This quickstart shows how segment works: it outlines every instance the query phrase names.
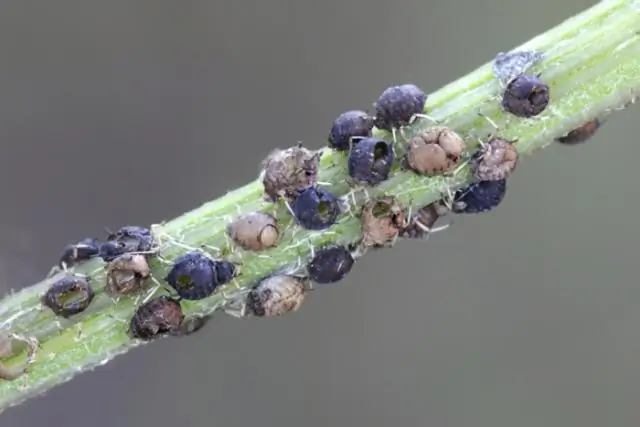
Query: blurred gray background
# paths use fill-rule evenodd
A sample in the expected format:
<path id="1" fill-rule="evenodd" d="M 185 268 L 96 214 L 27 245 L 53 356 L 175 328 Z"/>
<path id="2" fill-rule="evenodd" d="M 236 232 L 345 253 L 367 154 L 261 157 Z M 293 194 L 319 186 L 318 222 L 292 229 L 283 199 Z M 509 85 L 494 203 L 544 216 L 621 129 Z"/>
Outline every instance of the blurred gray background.
<path id="1" fill-rule="evenodd" d="M 637 108 L 615 115 L 594 139 L 582 147 L 552 147 L 524 160 L 512 178 L 505 203 L 492 215 L 458 218 L 454 228 L 425 242 L 405 242 L 392 251 L 372 254 L 360 261 L 348 280 L 317 292 L 297 314 L 267 321 L 242 321 L 221 316 L 200 334 L 181 341 L 166 340 L 137 350 L 1 415 L 1 426 L 158 426 L 433 426 L 444 427 L 637 426 L 640 422 L 640 324 L 637 239 Z M 324 144 L 331 120 L 346 108 L 367 108 L 387 85 L 413 81 L 430 92 L 595 3 L 587 0 L 527 0 L 267 1 L 41 1 L 5 1 L 0 7 L 0 136 L 1 145 L 0 276 L 3 287 L 21 287 L 37 281 L 46 273 L 65 243 L 129 223 L 147 224 L 174 217 L 256 177 L 260 160 L 273 148 L 303 141 L 314 148 Z"/>

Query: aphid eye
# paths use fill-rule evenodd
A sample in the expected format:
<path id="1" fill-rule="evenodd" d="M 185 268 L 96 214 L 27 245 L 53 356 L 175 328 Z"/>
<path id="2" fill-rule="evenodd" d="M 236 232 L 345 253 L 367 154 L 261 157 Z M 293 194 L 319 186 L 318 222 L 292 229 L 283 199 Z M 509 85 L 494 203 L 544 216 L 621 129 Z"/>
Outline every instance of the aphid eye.
<path id="1" fill-rule="evenodd" d="M 348 174 L 357 182 L 374 186 L 387 179 L 391 170 L 394 158 L 394 152 L 389 142 L 379 138 L 366 138 L 361 140 L 353 146 L 348 159 Z"/>
<path id="2" fill-rule="evenodd" d="M 297 311 L 302 304 L 309 290 L 306 280 L 298 277 L 284 275 L 268 276 L 251 289 L 247 297 L 246 306 L 249 313 L 257 317 L 270 316 L 280 316 L 290 312 Z"/>
<path id="3" fill-rule="evenodd" d="M 452 211 L 459 214 L 471 214 L 482 213 L 490 211 L 497 207 L 503 200 L 507 190 L 506 178 L 501 180 L 475 182 L 463 189 L 457 191 L 454 195 Z"/>
<path id="4" fill-rule="evenodd" d="M 335 119 L 331 128 L 330 134 L 328 139 L 330 148 L 340 151 L 345 151 L 349 149 L 352 143 L 357 143 L 359 139 L 371 136 L 374 125 L 374 118 L 368 115 L 366 112 L 358 110 L 350 110 L 341 114 Z"/>
<path id="5" fill-rule="evenodd" d="M 291 209 L 298 223 L 304 228 L 312 230 L 320 230 L 325 229 L 334 224 L 341 211 L 338 198 L 327 190 L 317 187 L 310 187 L 300 192 L 291 205 Z"/>
<path id="6" fill-rule="evenodd" d="M 307 149 L 300 144 L 284 150 L 275 150 L 262 162 L 264 194 L 265 198 L 270 201 L 276 201 L 279 197 L 284 197 L 288 199 L 295 198 L 301 190 L 316 183 L 320 158 L 323 152 L 314 152 Z"/>
<path id="7" fill-rule="evenodd" d="M 375 118 L 375 125 L 380 129 L 391 131 L 395 128 L 399 128 L 408 125 L 415 115 L 423 113 L 425 104 L 428 96 L 419 88 L 413 84 L 404 84 L 399 86 L 393 86 L 386 89 L 380 96 L 375 104 L 376 115 Z"/>
<path id="8" fill-rule="evenodd" d="M 549 102 L 549 86 L 536 76 L 524 75 L 520 75 L 511 81 L 507 86 L 503 94 L 502 102 L 502 106 L 504 110 L 518 117 L 527 118 L 539 115 L 545 110 Z"/>
<path id="9" fill-rule="evenodd" d="M 76 275 L 67 275 L 52 283 L 48 290 L 41 298 L 41 303 L 53 311 L 57 315 L 66 318 L 79 313 L 87 309 L 94 297 L 94 293 L 87 277 Z"/>
<path id="10" fill-rule="evenodd" d="M 337 282 L 343 279 L 351 270 L 355 262 L 351 252 L 345 246 L 333 246 L 323 248 L 316 252 L 307 267 L 307 269 L 310 279 L 317 283 L 324 284 L 328 284 Z"/>

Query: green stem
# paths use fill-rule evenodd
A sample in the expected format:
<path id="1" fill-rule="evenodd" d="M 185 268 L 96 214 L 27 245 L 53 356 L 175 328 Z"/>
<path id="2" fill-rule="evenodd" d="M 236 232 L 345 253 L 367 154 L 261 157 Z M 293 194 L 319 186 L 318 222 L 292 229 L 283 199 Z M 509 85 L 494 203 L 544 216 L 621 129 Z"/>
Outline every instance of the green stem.
<path id="1" fill-rule="evenodd" d="M 544 113 L 532 119 L 517 118 L 501 110 L 499 100 L 502 90 L 491 71 L 491 63 L 487 63 L 471 73 L 430 95 L 425 112 L 465 136 L 472 149 L 478 141 L 495 131 L 488 122 L 477 113 L 482 113 L 498 124 L 500 136 L 516 140 L 519 153 L 524 155 L 552 143 L 553 139 L 589 120 L 602 117 L 633 102 L 640 85 L 640 0 L 609 0 L 602 2 L 517 48 L 543 52 L 546 57 L 532 68 L 550 85 L 551 103 Z M 360 218 L 352 215 L 361 209 L 363 201 L 359 196 L 350 213 L 343 214 L 336 225 L 323 232 L 308 231 L 298 227 L 282 204 L 275 205 L 262 201 L 262 184 L 257 180 L 153 229 L 166 243 L 162 248 L 162 257 L 171 261 L 186 251 L 185 247 L 211 246 L 221 248 L 224 256 L 242 261 L 242 275 L 223 290 L 227 297 L 248 288 L 258 280 L 277 270 L 307 261 L 313 247 L 335 242 L 350 244 L 361 240 Z M 48 310 L 40 309 L 39 298 L 55 278 L 46 280 L 5 297 L 0 303 L 0 329 L 37 337 L 42 343 L 35 362 L 31 367 L 26 388 L 20 380 L 0 382 L 0 411 L 67 381 L 77 374 L 102 365 L 142 343 L 128 339 L 126 330 L 135 308 L 135 298 L 122 298 L 115 304 L 104 292 L 104 264 L 98 259 L 77 267 L 76 271 L 91 277 L 97 296 L 87 311 L 70 319 L 58 319 Z M 440 198 L 443 192 L 469 182 L 469 170 L 465 167 L 452 177 L 425 178 L 396 168 L 390 179 L 367 191 L 370 197 L 393 194 L 408 208 L 417 209 Z M 273 212 L 284 231 L 277 247 L 262 253 L 243 252 L 230 246 L 225 233 L 226 224 L 239 212 L 250 212 L 257 210 Z M 325 149 L 321 162 L 320 181 L 330 183 L 330 191 L 342 196 L 350 190 L 346 182 L 346 154 Z M 183 303 L 185 314 L 211 314 L 225 302 L 222 292 L 203 300 Z M 152 260 L 152 273 L 158 280 L 166 276 L 168 265 Z M 20 347 L 18 353 L 4 362 L 11 367 L 25 363 L 26 352 Z M 424 121 L 406 129 L 407 136 L 429 124 Z M 400 153 L 406 140 L 398 135 L 397 149 Z M 376 131 L 378 135 L 390 138 L 388 134 Z"/>

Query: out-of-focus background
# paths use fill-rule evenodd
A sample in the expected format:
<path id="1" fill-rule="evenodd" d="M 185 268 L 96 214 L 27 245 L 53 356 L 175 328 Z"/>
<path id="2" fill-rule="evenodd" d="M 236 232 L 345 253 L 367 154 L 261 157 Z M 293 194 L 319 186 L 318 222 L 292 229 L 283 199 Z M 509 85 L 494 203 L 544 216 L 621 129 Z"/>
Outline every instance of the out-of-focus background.
<path id="1" fill-rule="evenodd" d="M 457 218 L 455 226 L 426 242 L 404 242 L 395 249 L 363 257 L 347 280 L 314 293 L 298 314 L 265 321 L 243 321 L 221 316 L 199 334 L 181 341 L 165 340 L 137 350 L 0 416 L 2 427 L 64 426 L 68 427 L 277 426 L 452 426 L 456 427 L 637 426 L 640 421 L 640 322 L 637 241 L 637 107 L 612 117 L 596 137 L 583 147 L 551 147 L 521 161 L 503 205 L 491 215 Z M 347 108 L 368 108 L 386 86 L 411 81 L 430 92 L 590 6 L 594 1 L 399 0 L 395 1 L 138 1 L 81 2 L 62 0 L 51 2 L 4 2 L 0 7 L 0 201 L 0 281 L 5 288 L 25 286 L 42 279 L 66 243 L 126 224 L 147 224 L 174 217 L 257 177 L 259 161 L 273 148 L 303 141 L 310 147 L 322 146 L 333 118 Z"/>

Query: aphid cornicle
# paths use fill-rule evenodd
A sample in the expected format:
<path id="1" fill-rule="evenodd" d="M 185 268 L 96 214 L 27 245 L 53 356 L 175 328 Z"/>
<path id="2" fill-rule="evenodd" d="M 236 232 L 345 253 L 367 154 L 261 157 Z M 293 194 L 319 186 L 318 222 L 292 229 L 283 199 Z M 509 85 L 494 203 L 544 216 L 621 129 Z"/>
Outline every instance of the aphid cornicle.
<path id="1" fill-rule="evenodd" d="M 408 125 L 414 116 L 423 113 L 425 104 L 427 99 L 427 95 L 420 88 L 413 84 L 402 84 L 404 85 L 390 87 L 383 91 L 375 104 L 376 115 L 375 120 L 375 126 L 388 131 Z"/>
<path id="2" fill-rule="evenodd" d="M 199 300 L 210 296 L 218 287 L 226 284 L 232 280 L 236 274 L 236 267 L 234 263 L 224 260 L 220 260 L 214 259 L 199 251 L 192 251 L 186 253 L 177 259 L 175 261 L 165 280 L 166 280 L 182 299 L 189 300 Z"/>
<path id="3" fill-rule="evenodd" d="M 350 177 L 358 183 L 374 186 L 387 179 L 389 175 L 394 159 L 394 152 L 391 144 L 383 139 L 373 137 L 363 139 L 353 146 L 349 155 L 348 162 L 348 172 Z"/>
<path id="4" fill-rule="evenodd" d="M 506 178 L 501 180 L 476 182 L 463 189 L 457 191 L 454 196 L 452 211 L 459 214 L 474 214 L 487 212 L 492 210 L 498 206 L 503 200 L 507 190 Z"/>
<path id="5" fill-rule="evenodd" d="M 241 215 L 235 219 L 227 226 L 226 231 L 229 236 L 237 245 L 246 250 L 253 251 L 258 251 L 267 249 L 276 245 L 279 235 L 279 229 L 276 219 L 271 215 L 261 212 L 254 212 Z"/>
<path id="6" fill-rule="evenodd" d="M 556 141 L 562 144 L 569 145 L 574 145 L 582 143 L 589 139 L 597 132 L 601 125 L 601 121 L 597 119 L 593 119 L 572 130 L 565 135 L 561 137 L 556 138 Z"/>
<path id="7" fill-rule="evenodd" d="M 313 152 L 303 147 L 302 143 L 284 150 L 276 149 L 262 162 L 263 172 L 262 180 L 264 188 L 264 196 L 267 201 L 275 202 L 280 196 L 288 199 L 295 198 L 301 190 L 316 184 L 320 158 L 323 152 Z"/>
<path id="8" fill-rule="evenodd" d="M 179 301 L 165 295 L 153 299 L 139 306 L 136 311 L 130 322 L 128 333 L 131 338 L 143 340 L 147 341 L 167 335 L 183 335 L 181 328 L 184 318 L 183 312 Z"/>
<path id="9" fill-rule="evenodd" d="M 74 244 L 70 244 L 65 247 L 57 265 L 63 269 L 71 268 L 79 262 L 90 260 L 98 255 L 100 251 L 100 246 L 98 240 L 94 238 L 86 238 Z"/>
<path id="10" fill-rule="evenodd" d="M 155 239 L 149 229 L 137 226 L 123 226 L 115 233 L 110 233 L 106 242 L 100 246 L 100 255 L 105 262 L 109 262 L 122 254 L 134 252 L 153 252 L 157 247 Z"/>
<path id="11" fill-rule="evenodd" d="M 406 226 L 404 210 L 393 196 L 384 196 L 377 200 L 368 202 L 364 205 L 362 213 L 362 227 L 363 237 L 362 244 L 366 247 L 378 247 L 389 246 L 393 244 L 399 235 L 401 229 Z"/>
<path id="12" fill-rule="evenodd" d="M 346 247 L 339 245 L 322 248 L 315 252 L 314 256 L 307 266 L 307 269 L 310 279 L 319 284 L 328 284 L 337 282 L 344 278 L 351 270 L 356 261 L 351 252 Z"/>
<path id="13" fill-rule="evenodd" d="M 436 126 L 418 132 L 409 142 L 404 160 L 405 165 L 416 173 L 426 176 L 431 176 L 450 172 L 454 170 L 458 164 L 466 146 L 465 141 L 454 131 L 446 127 Z"/>
<path id="14" fill-rule="evenodd" d="M 41 299 L 41 303 L 53 311 L 58 316 L 66 318 L 79 313 L 87 309 L 94 297 L 94 293 L 89 281 L 88 277 L 72 274 L 63 277 L 52 283 Z"/>
<path id="15" fill-rule="evenodd" d="M 106 265 L 106 291 L 110 296 L 129 295 L 137 294 L 143 290 L 145 282 L 150 276 L 150 269 L 146 257 L 140 254 L 132 253 L 127 253 L 119 256 Z"/>
<path id="16" fill-rule="evenodd" d="M 507 86 L 503 94 L 502 101 L 502 106 L 504 110 L 518 117 L 529 118 L 538 115 L 544 111 L 549 103 L 550 95 L 549 90 L 549 86 L 537 76 L 527 75 L 523 74 L 512 80 Z"/>
<path id="17" fill-rule="evenodd" d="M 297 311 L 302 304 L 310 288 L 308 286 L 306 279 L 287 275 L 276 275 L 265 278 L 250 291 L 247 297 L 247 309 L 249 313 L 259 317 L 268 316 L 280 316 L 290 312 Z"/>
<path id="18" fill-rule="evenodd" d="M 341 211 L 339 199 L 329 191 L 319 186 L 314 186 L 303 190 L 291 203 L 291 208 L 296 220 L 303 228 L 311 230 L 323 230 L 335 224 L 337 218 Z"/>
<path id="19" fill-rule="evenodd" d="M 514 144 L 515 141 L 511 141 L 499 138 L 492 138 L 473 156 L 477 159 L 471 163 L 471 168 L 475 180 L 480 181 L 492 181 L 506 179 L 515 169 L 519 158 L 518 152 Z"/>
<path id="20" fill-rule="evenodd" d="M 349 149 L 352 143 L 357 143 L 360 139 L 371 136 L 374 125 L 374 118 L 364 111 L 356 110 L 350 110 L 339 115 L 334 121 L 328 138 L 329 146 L 334 149 L 340 151 L 344 151 Z"/>

